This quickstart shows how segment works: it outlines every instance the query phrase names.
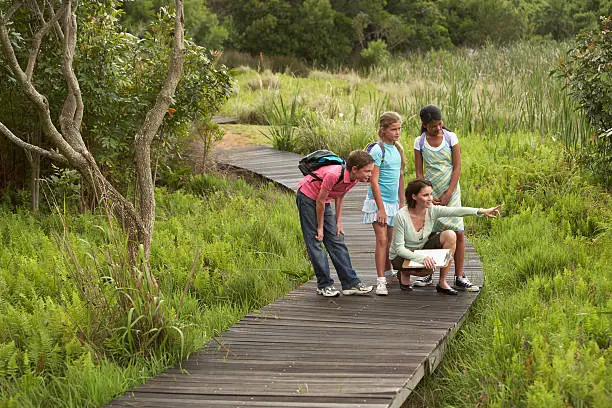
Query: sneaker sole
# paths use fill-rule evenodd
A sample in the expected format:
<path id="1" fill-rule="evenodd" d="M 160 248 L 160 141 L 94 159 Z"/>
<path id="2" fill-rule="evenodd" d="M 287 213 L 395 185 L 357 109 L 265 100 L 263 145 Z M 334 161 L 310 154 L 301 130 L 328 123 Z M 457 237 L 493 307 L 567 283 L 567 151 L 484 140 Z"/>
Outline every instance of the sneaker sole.
<path id="1" fill-rule="evenodd" d="M 469 292 L 479 292 L 480 290 L 480 288 L 479 287 L 474 285 L 475 286 L 469 287 L 454 286 L 455 289 L 458 290 Z"/>
<path id="2" fill-rule="evenodd" d="M 412 285 L 416 287 L 424 287 L 429 286 L 433 284 L 433 282 L 426 283 L 417 280 L 412 282 Z"/>
<path id="3" fill-rule="evenodd" d="M 342 294 L 346 296 L 355 295 L 364 295 L 368 294 L 373 290 L 371 289 L 367 291 L 351 290 L 344 290 L 343 289 Z"/>
<path id="4" fill-rule="evenodd" d="M 340 292 L 338 291 L 333 294 L 324 294 L 323 292 L 317 291 L 317 295 L 320 295 L 324 297 L 336 297 L 340 296 Z"/>

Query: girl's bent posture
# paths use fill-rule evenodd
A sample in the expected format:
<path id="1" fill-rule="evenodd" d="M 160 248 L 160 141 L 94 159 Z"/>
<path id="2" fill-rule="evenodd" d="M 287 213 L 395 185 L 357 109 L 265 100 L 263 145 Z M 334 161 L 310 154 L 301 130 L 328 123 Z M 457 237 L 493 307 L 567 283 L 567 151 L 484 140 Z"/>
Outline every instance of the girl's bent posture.
<path id="1" fill-rule="evenodd" d="M 367 286 L 362 283 L 352 266 L 348 251 L 344 241 L 344 234 L 341 223 L 342 207 L 345 194 L 359 182 L 366 182 L 370 179 L 373 167 L 373 159 L 366 151 L 354 151 L 349 155 L 345 169 L 342 165 L 331 165 L 320 168 L 314 171 L 315 176 L 307 175 L 298 184 L 296 199 L 303 235 L 307 250 L 317 278 L 317 293 L 327 297 L 334 297 L 340 295 L 333 285 L 334 281 L 331 277 L 327 255 L 322 245 L 323 243 L 333 263 L 341 283 L 343 295 L 366 294 L 372 290 L 372 286 Z M 331 199 L 335 200 L 335 215 L 331 208 Z"/>

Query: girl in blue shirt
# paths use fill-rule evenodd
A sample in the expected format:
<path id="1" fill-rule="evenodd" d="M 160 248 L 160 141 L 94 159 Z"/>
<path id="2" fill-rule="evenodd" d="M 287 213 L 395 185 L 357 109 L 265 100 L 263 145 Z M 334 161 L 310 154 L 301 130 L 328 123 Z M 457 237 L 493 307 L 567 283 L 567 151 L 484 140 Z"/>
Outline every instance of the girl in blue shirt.
<path id="1" fill-rule="evenodd" d="M 394 218 L 399 209 L 404 206 L 404 178 L 403 171 L 405 163 L 405 158 L 403 148 L 398 142 L 401 132 L 402 117 L 394 112 L 385 112 L 379 117 L 379 135 L 380 141 L 369 151 L 374 160 L 374 168 L 372 172 L 370 187 L 362 209 L 364 213 L 364 223 L 372 225 L 376 236 L 375 263 L 378 277 L 376 291 L 376 295 L 388 295 L 385 272 L 393 269 L 389 259 L 389 250 L 393 234 Z"/>

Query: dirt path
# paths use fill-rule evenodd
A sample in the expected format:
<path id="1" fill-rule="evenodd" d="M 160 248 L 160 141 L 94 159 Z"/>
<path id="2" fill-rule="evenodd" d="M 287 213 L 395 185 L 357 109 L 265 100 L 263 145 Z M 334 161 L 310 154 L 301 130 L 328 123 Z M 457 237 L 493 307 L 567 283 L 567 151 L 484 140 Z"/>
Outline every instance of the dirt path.
<path id="1" fill-rule="evenodd" d="M 250 145 L 269 145 L 270 141 L 263 134 L 266 130 L 267 126 L 235 124 L 224 123 L 219 125 L 225 133 L 222 139 L 214 144 L 213 150 L 204 156 L 204 146 L 201 141 L 196 138 L 192 139 L 190 146 L 185 153 L 185 157 L 190 163 L 190 165 L 195 173 L 199 173 L 205 171 L 205 169 L 214 167 L 215 159 L 215 149 L 233 148 Z"/>
<path id="2" fill-rule="evenodd" d="M 228 130 L 226 126 L 220 126 L 225 129 L 225 134 L 221 140 L 214 144 L 216 148 L 227 148 L 243 146 L 247 145 L 252 144 L 251 139 L 247 135 L 239 133 L 233 133 L 232 130 Z"/>
<path id="3" fill-rule="evenodd" d="M 269 145 L 270 143 L 263 133 L 266 132 L 267 126 L 238 124 L 221 124 L 220 126 L 225 132 L 223 139 L 215 143 L 215 148 L 225 148 L 249 145 Z"/>

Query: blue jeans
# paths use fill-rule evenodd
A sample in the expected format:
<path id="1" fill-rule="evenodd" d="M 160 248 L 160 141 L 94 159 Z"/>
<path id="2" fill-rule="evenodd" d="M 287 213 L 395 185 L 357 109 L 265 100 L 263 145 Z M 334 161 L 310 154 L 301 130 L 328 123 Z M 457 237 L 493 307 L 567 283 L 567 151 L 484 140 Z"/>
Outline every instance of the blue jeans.
<path id="1" fill-rule="evenodd" d="M 331 278 L 327 255 L 322 244 L 324 244 L 334 265 L 343 289 L 350 288 L 361 282 L 352 266 L 348 250 L 345 243 L 343 234 L 338 235 L 335 216 L 329 203 L 325 205 L 324 220 L 324 238 L 322 242 L 315 239 L 317 231 L 316 202 L 298 190 L 296 197 L 296 202 L 299 213 L 301 226 L 308 253 L 317 279 L 317 288 L 322 289 L 333 284 L 335 280 Z"/>

